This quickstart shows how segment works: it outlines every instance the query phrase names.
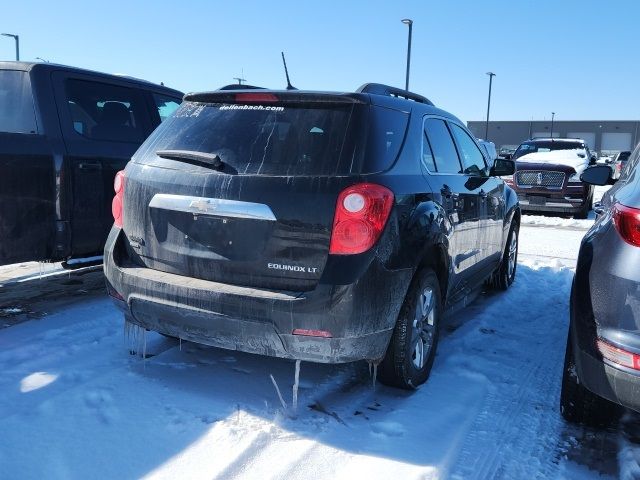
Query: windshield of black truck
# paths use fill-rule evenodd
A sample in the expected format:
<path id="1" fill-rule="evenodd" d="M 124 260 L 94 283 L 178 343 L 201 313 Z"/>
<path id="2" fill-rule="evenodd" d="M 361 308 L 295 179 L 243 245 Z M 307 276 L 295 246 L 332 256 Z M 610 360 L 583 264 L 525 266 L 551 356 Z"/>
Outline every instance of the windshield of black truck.
<path id="1" fill-rule="evenodd" d="M 33 134 L 37 133 L 37 126 L 36 122 L 33 98 L 29 78 L 27 72 L 10 70 L 0 70 L 0 132 Z"/>
<path id="2" fill-rule="evenodd" d="M 239 174 L 290 175 L 326 175 L 347 174 L 352 171 L 354 160 L 354 135 L 350 133 L 355 122 L 353 113 L 356 107 L 352 104 L 263 104 L 206 104 L 185 102 L 173 115 L 167 119 L 145 144 L 141 150 L 141 155 L 147 156 L 159 151 L 176 150 L 218 155 L 223 163 Z"/>
<path id="3" fill-rule="evenodd" d="M 538 152 L 547 152 L 557 150 L 561 150 L 584 149 L 586 145 L 582 142 L 562 141 L 535 141 L 531 142 L 526 142 L 520 145 L 512 157 L 513 160 L 528 154 Z"/>

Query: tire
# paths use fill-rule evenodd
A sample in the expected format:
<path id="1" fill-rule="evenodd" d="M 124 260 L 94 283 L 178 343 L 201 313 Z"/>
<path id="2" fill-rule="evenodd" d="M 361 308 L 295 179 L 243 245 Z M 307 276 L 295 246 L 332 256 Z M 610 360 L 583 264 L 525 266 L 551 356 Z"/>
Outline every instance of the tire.
<path id="1" fill-rule="evenodd" d="M 582 208 L 575 214 L 574 213 L 574 218 L 577 219 L 587 219 L 588 215 L 591 210 L 593 206 L 593 192 L 590 192 L 588 197 Z"/>
<path id="2" fill-rule="evenodd" d="M 511 285 L 514 282 L 517 268 L 517 259 L 519 243 L 519 225 L 512 222 L 505 248 L 499 267 L 494 276 L 493 284 L 497 290 L 506 291 Z"/>
<path id="3" fill-rule="evenodd" d="M 417 273 L 402 306 L 385 356 L 379 367 L 378 377 L 383 384 L 404 389 L 413 390 L 426 381 L 429 376 L 435 357 L 438 342 L 440 323 L 442 316 L 442 300 L 438 278 L 434 271 L 430 268 L 424 268 Z"/>
<path id="4" fill-rule="evenodd" d="M 580 381 L 576 373 L 571 334 L 569 334 L 565 356 L 560 402 L 560 410 L 564 419 L 570 423 L 579 424 L 595 427 L 607 427 L 617 422 L 623 413 L 623 408 L 619 405 L 597 395 L 588 390 Z"/>

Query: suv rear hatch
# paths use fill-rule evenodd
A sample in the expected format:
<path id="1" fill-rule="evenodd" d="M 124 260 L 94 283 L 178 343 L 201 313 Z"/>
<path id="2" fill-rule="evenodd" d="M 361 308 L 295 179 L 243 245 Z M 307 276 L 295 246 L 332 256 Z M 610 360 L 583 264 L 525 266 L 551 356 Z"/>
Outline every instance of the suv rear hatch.
<path id="1" fill-rule="evenodd" d="M 390 167 L 398 153 L 405 134 L 408 114 L 393 110 L 391 115 L 372 116 L 389 118 L 386 137 L 372 136 L 367 140 L 367 131 L 375 122 L 368 113 L 379 108 L 369 105 L 367 94 L 325 94 L 294 92 L 253 92 L 220 92 L 190 95 L 174 115 L 163 123 L 141 147 L 126 170 L 124 230 L 128 238 L 132 257 L 147 267 L 190 277 L 255 287 L 301 291 L 312 289 L 321 277 L 328 255 L 336 201 L 342 189 L 358 181 L 359 175 L 381 171 Z M 366 156 L 366 151 L 383 153 Z"/>

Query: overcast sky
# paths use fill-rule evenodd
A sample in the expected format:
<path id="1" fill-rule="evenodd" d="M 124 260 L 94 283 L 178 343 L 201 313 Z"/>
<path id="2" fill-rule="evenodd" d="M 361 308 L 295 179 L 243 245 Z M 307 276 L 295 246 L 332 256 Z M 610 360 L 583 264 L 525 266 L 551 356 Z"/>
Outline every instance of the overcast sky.
<path id="1" fill-rule="evenodd" d="M 249 83 L 280 89 L 286 85 L 279 51 L 285 50 L 292 83 L 300 89 L 352 91 L 367 81 L 404 87 L 408 28 L 400 20 L 407 17 L 414 20 L 413 31 L 410 89 L 429 97 L 436 105 L 466 120 L 484 120 L 487 105 L 488 71 L 494 71 L 491 118 L 497 120 L 543 120 L 555 111 L 557 120 L 640 119 L 640 61 L 638 39 L 640 20 L 640 1 L 632 0 L 547 0 L 529 1 L 525 0 L 333 1 L 318 2 L 292 1 L 122 1 L 86 2 L 21 0 L 3 3 L 0 30 L 20 35 L 21 60 L 34 60 L 37 56 L 58 63 L 139 77 L 186 91 L 213 90 L 242 75 Z M 0 60 L 14 60 L 14 44 L 11 38 L 0 37 Z"/>

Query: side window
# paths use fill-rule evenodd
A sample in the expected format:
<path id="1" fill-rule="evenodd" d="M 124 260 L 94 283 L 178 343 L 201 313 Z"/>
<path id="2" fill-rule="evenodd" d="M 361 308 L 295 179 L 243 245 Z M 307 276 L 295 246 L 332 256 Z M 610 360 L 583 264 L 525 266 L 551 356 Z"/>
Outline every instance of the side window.
<path id="1" fill-rule="evenodd" d="M 432 118 L 427 118 L 424 123 L 425 132 L 434 157 L 435 168 L 438 173 L 461 173 L 460 161 L 448 128 L 443 120 Z"/>
<path id="2" fill-rule="evenodd" d="M 0 132 L 33 134 L 37 133 L 37 128 L 33 98 L 29 78 L 27 72 L 10 70 L 2 70 L 0 73 Z"/>
<path id="3" fill-rule="evenodd" d="M 68 79 L 65 83 L 65 87 L 68 105 L 71 115 L 74 130 L 79 134 L 89 139 L 122 142 L 141 143 L 146 136 L 141 121 L 144 114 L 144 107 L 139 95 L 134 89 L 97 82 L 73 79 Z"/>
<path id="4" fill-rule="evenodd" d="M 180 106 L 181 100 L 174 97 L 170 97 L 162 94 L 152 93 L 153 99 L 159 115 L 161 122 L 170 116 Z"/>
<path id="5" fill-rule="evenodd" d="M 461 159 L 464 167 L 463 172 L 468 175 L 485 176 L 489 175 L 484 156 L 481 151 L 473 140 L 465 130 L 456 124 L 450 123 L 453 135 L 456 139 Z"/>
<path id="6" fill-rule="evenodd" d="M 425 132 L 423 136 L 422 157 L 422 162 L 429 172 L 437 172 L 437 167 L 436 169 L 435 161 L 432 150 Z"/>

